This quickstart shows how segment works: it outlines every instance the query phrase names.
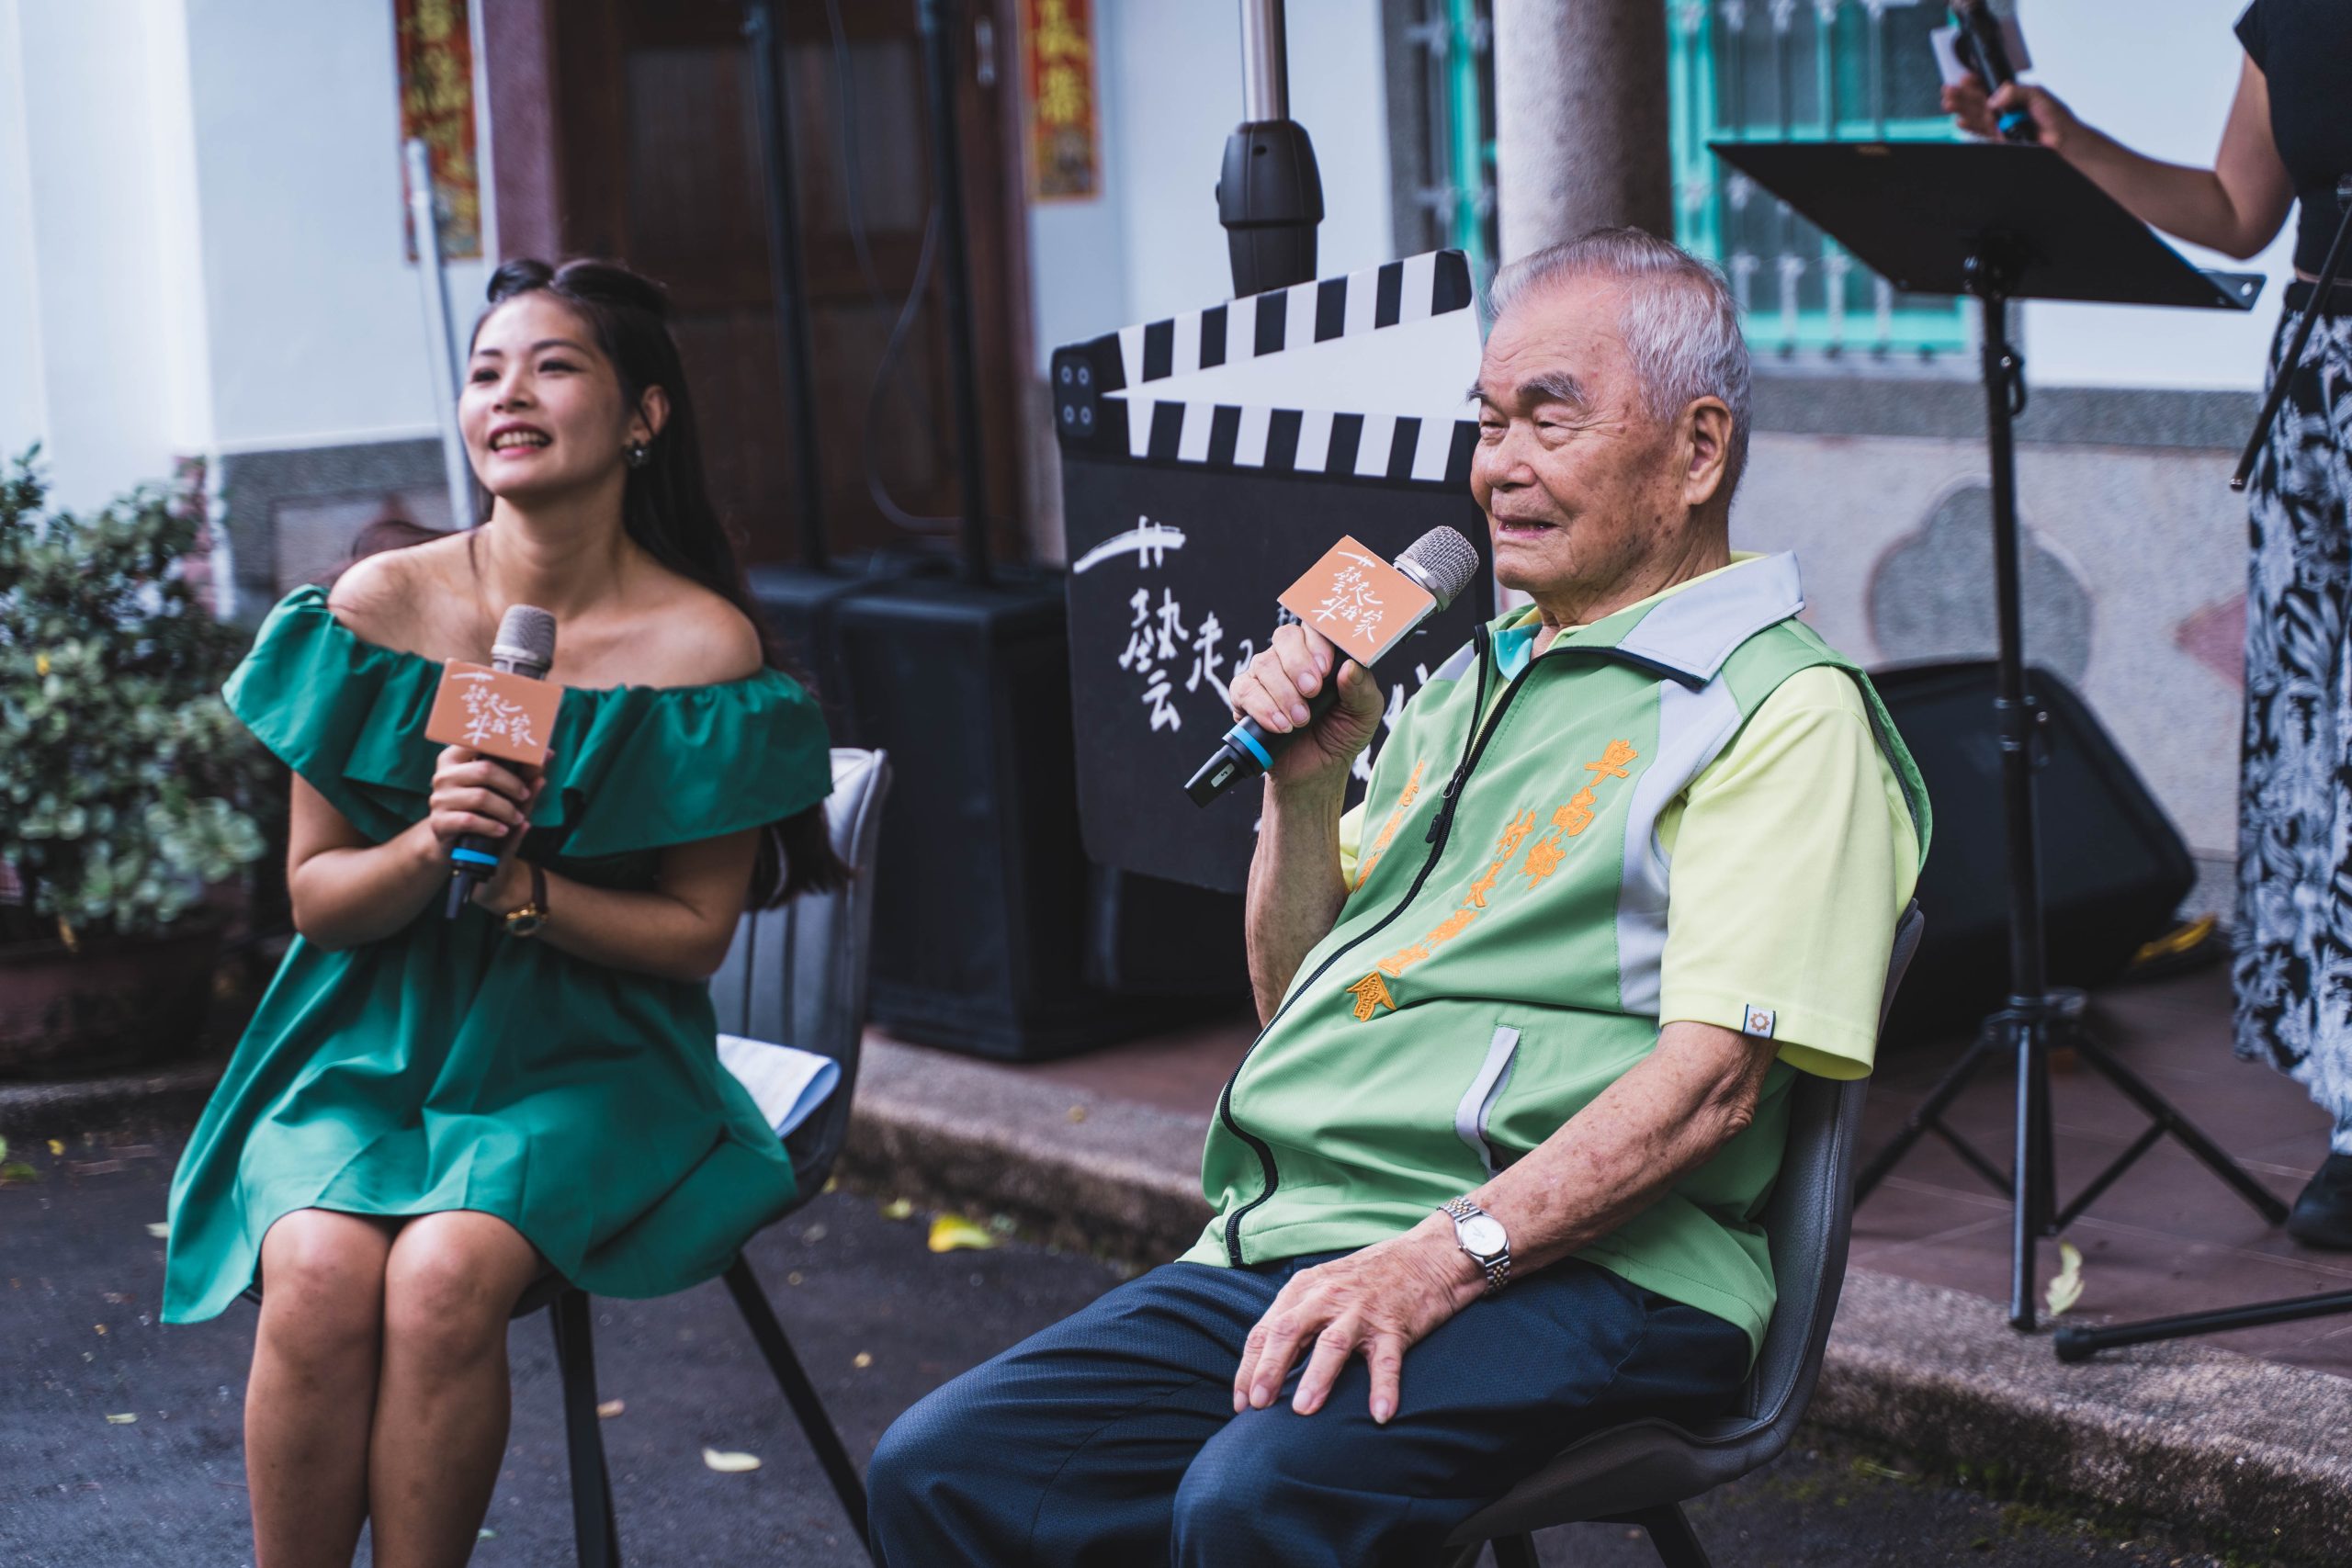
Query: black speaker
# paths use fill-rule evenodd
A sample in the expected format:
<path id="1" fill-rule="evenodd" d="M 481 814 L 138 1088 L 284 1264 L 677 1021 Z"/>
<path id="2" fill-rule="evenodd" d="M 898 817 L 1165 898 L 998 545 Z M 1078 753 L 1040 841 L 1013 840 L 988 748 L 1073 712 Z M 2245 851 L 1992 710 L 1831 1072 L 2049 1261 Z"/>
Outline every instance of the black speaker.
<path id="1" fill-rule="evenodd" d="M 1912 666 L 1872 672 L 1871 677 L 1927 783 L 1934 817 L 1932 845 L 1917 893 L 1927 922 L 1924 942 L 1904 981 L 1886 1033 L 1897 1041 L 1967 1031 L 2004 1003 L 2008 992 L 2007 860 L 1996 715 L 1996 667 L 1990 660 Z M 2077 694 L 2057 676 L 2037 666 L 2028 671 L 2028 689 L 2039 707 L 2036 788 L 2049 978 L 2052 985 L 2092 988 L 2118 978 L 2140 945 L 2168 929 L 2195 880 L 2195 868 L 2182 836 Z"/>
<path id="2" fill-rule="evenodd" d="M 762 564 L 748 568 L 745 576 L 752 597 L 797 667 L 811 680 L 834 744 L 863 747 L 872 744 L 859 733 L 858 716 L 846 698 L 846 680 L 833 632 L 834 611 L 842 602 L 861 592 L 869 592 L 922 569 L 926 564 L 913 557 L 877 551 L 869 557 L 838 560 L 821 570 L 790 564 Z"/>
<path id="3" fill-rule="evenodd" d="M 873 944 L 872 1014 L 877 1022 L 909 1038 L 1003 1059 L 1035 1059 L 1069 1054 L 1227 1007 L 1248 993 L 1238 960 L 1238 899 L 1211 912 L 1196 890 L 1105 874 L 1086 860 L 1079 836 L 1067 611 L 1060 577 L 1038 572 L 977 585 L 952 579 L 899 578 L 830 601 L 832 649 L 858 743 L 889 750 L 896 775 L 880 829 Z M 1200 984 L 1227 959 L 1231 979 Z M 1186 958 L 1205 939 L 1208 959 Z"/>

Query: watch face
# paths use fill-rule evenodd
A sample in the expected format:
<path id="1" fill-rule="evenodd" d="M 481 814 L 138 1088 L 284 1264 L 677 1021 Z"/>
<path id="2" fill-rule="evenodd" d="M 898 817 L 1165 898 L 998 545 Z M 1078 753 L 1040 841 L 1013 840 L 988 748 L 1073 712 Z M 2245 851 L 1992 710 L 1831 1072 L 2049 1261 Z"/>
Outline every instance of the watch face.
<path id="1" fill-rule="evenodd" d="M 1501 1252 L 1508 1243 L 1503 1227 L 1490 1214 L 1479 1213 L 1458 1223 L 1457 1235 L 1459 1241 L 1473 1253 L 1483 1256 L 1489 1256 Z"/>

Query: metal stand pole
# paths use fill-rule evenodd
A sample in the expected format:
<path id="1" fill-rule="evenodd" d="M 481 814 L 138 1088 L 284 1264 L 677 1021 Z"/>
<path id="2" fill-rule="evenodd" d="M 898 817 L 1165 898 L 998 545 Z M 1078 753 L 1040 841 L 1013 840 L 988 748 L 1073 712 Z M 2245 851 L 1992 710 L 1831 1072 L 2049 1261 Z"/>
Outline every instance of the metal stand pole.
<path id="1" fill-rule="evenodd" d="M 1891 1143 L 1870 1162 L 1857 1181 L 1857 1202 L 1867 1197 L 1923 1133 L 1934 1131 L 2012 1204 L 2012 1259 L 2008 1322 L 2022 1332 L 2037 1326 L 2036 1243 L 2056 1235 L 2164 1135 L 2172 1134 L 2273 1224 L 2284 1219 L 2287 1208 L 2134 1074 L 2083 1033 L 2081 994 L 2048 987 L 2034 781 L 2035 751 L 2042 717 L 2027 687 L 2022 630 L 2020 546 L 2017 512 L 2013 420 L 2026 406 L 2022 359 L 2007 337 L 2007 309 L 2017 273 L 2005 247 L 1988 237 L 1966 263 L 1970 290 L 1980 302 L 1993 514 L 1997 639 L 1996 711 L 2001 755 L 2011 988 L 2007 1007 L 1988 1019 L 1977 1041 L 1933 1089 Z M 2048 1072 L 2049 1052 L 2068 1045 L 2152 1118 L 2148 1130 L 2063 1208 L 2057 1203 Z M 2014 1159 L 2006 1176 L 1941 1121 L 1943 1111 L 1987 1059 L 2006 1050 L 2016 1056 Z"/>
<path id="2" fill-rule="evenodd" d="M 472 471 L 458 422 L 458 404 L 459 376 L 428 152 L 424 140 L 413 138 L 402 144 L 411 215 L 417 253 L 426 334 L 427 366 L 440 422 L 445 473 L 454 527 L 463 530 L 478 524 Z"/>
<path id="3" fill-rule="evenodd" d="M 956 85 L 960 9 L 954 0 L 920 0 L 919 16 L 931 116 L 933 172 L 941 220 L 946 322 L 963 518 L 963 576 L 968 582 L 986 583 L 991 577 L 969 280 L 968 238 L 963 197 Z"/>
<path id="4" fill-rule="evenodd" d="M 782 380 L 788 407 L 799 508 L 800 566 L 820 572 L 830 566 L 811 362 L 810 335 L 786 78 L 774 0 L 746 0 L 744 31 L 751 44 L 757 113 L 767 183 L 770 266 Z"/>
<path id="5" fill-rule="evenodd" d="M 1306 130 L 1288 118 L 1285 30 L 1283 0 L 1240 0 L 1244 77 L 1244 121 L 1227 137 L 1217 190 L 1220 222 L 1227 231 L 1234 295 L 1245 297 L 1312 280 L 1316 276 L 1317 228 L 1324 214 L 1318 166 Z"/>

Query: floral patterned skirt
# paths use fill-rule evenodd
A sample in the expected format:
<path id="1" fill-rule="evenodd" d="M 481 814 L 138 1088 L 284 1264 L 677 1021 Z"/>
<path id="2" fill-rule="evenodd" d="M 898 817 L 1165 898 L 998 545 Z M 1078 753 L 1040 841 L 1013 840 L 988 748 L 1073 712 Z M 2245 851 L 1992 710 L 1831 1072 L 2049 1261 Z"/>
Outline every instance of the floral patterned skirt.
<path id="1" fill-rule="evenodd" d="M 2333 1151 L 2352 1155 L 2352 313 L 2322 317 L 2298 365 L 2281 367 L 2295 312 L 2289 310 L 2273 342 L 2271 374 L 2291 376 L 2290 388 L 2249 483 L 2251 556 L 2246 615 L 2245 694 L 2238 865 L 2238 927 L 2233 971 L 2236 1051 L 2290 1072 L 2334 1118 Z"/>

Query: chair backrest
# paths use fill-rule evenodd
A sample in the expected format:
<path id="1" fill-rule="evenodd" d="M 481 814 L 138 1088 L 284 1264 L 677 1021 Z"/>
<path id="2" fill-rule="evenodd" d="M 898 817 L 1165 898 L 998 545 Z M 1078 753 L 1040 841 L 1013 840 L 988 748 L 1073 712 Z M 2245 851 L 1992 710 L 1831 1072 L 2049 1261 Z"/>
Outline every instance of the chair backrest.
<path id="1" fill-rule="evenodd" d="M 1764 1215 L 1777 1285 L 1777 1303 L 1741 1401 L 1729 1415 L 1687 1427 L 1648 1416 L 1589 1435 L 1453 1531 L 1446 1545 L 1463 1563 L 1482 1541 L 1587 1519 L 1623 1517 L 1691 1498 L 1769 1462 L 1789 1444 L 1816 1382 L 1845 1272 L 1852 1199 L 1854 1144 L 1867 1090 L 1867 1078 L 1840 1083 L 1801 1073 L 1792 1088 L 1790 1126 L 1781 1175 Z M 1881 1028 L 1925 924 L 1914 902 L 1897 923 L 1882 1002 Z"/>
<path id="2" fill-rule="evenodd" d="M 796 1178 L 805 1191 L 821 1186 L 846 1137 L 866 1015 L 876 851 L 884 801 L 892 777 L 887 752 L 836 748 L 831 754 L 833 789 L 826 806 L 832 849 L 854 874 L 845 886 L 826 894 L 805 894 L 777 908 L 746 912 L 711 988 L 720 1031 L 789 1045 L 830 1056 L 840 1065 L 841 1079 L 824 1108 L 788 1140 Z"/>
<path id="3" fill-rule="evenodd" d="M 1867 1078 L 1838 1082 L 1800 1073 L 1792 1086 L 1789 1132 L 1780 1177 L 1764 1218 L 1776 1284 L 1775 1307 L 1739 1410 L 1753 1423 L 1793 1425 L 1808 1401 L 1817 1376 L 1844 1279 L 1850 1227 L 1856 1139 L 1868 1088 Z M 1915 900 L 1897 922 L 1882 1001 L 1881 1029 L 1924 931 L 1924 919 Z"/>

